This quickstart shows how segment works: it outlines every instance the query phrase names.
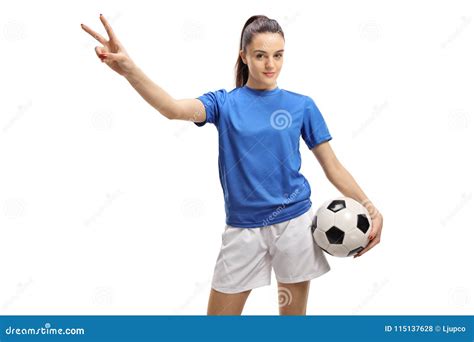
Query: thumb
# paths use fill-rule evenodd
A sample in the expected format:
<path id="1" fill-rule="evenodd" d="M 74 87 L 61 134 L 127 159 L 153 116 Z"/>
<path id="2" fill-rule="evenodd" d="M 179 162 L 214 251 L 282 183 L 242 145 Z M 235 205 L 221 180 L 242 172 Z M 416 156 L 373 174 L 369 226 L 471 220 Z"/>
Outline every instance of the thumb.
<path id="1" fill-rule="evenodd" d="M 108 52 L 105 48 L 96 46 L 95 49 L 95 51 L 97 55 L 101 60 L 102 62 L 107 61 L 118 61 L 120 57 L 119 55 L 114 53 Z"/>
<path id="2" fill-rule="evenodd" d="M 99 58 L 100 58 L 102 62 L 119 62 L 123 60 L 123 56 L 121 54 L 106 52 L 99 54 Z"/>
<path id="3" fill-rule="evenodd" d="M 104 62 L 107 57 L 108 53 L 107 53 L 106 49 L 105 49 L 101 47 L 96 46 L 95 49 L 96 55 L 100 58 L 101 62 Z"/>
<path id="4" fill-rule="evenodd" d="M 116 53 L 104 52 L 99 55 L 102 61 L 106 61 L 110 62 L 114 61 L 118 62 L 122 60 L 123 58 L 124 57 L 120 54 Z"/>
<path id="5" fill-rule="evenodd" d="M 100 58 L 103 54 L 107 53 L 106 49 L 102 47 L 96 46 L 95 49 L 96 55 Z"/>

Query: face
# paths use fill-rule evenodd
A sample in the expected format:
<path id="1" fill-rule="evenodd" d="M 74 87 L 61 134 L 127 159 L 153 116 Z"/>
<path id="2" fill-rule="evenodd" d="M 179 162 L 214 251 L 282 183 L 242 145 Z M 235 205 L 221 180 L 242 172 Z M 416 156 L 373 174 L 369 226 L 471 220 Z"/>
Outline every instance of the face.
<path id="1" fill-rule="evenodd" d="M 266 90 L 271 90 L 277 86 L 277 78 L 279 75 L 283 62 L 284 38 L 278 33 L 258 33 L 253 38 L 251 43 L 246 47 L 246 51 L 241 50 L 240 55 L 243 61 L 249 67 L 249 78 L 247 82 L 247 85 L 252 88 Z"/>

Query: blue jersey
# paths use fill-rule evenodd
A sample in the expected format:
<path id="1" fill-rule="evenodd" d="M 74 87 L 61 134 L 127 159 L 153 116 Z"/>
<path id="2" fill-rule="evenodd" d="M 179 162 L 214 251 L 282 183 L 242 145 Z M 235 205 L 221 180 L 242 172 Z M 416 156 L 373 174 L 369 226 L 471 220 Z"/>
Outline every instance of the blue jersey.
<path id="1" fill-rule="evenodd" d="M 223 190 L 227 225 L 244 228 L 250 228 L 267 226 L 292 219 L 308 211 L 312 204 L 310 199 L 311 191 L 308 181 L 299 171 L 301 166 L 300 145 L 301 136 L 309 149 L 321 143 L 332 139 L 324 119 L 312 98 L 277 87 L 271 90 L 256 90 L 245 85 L 228 92 L 224 89 L 205 93 L 197 98 L 204 104 L 206 112 L 206 121 L 194 124 L 201 126 L 211 122 L 218 129 L 219 152 L 218 161 L 220 182 Z"/>

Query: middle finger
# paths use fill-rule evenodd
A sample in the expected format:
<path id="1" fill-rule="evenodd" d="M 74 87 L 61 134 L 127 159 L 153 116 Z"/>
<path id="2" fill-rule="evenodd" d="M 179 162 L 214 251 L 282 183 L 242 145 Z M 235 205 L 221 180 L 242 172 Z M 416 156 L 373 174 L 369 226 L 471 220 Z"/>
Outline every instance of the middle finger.
<path id="1" fill-rule="evenodd" d="M 115 39 L 116 41 L 116 37 L 112 28 L 108 22 L 102 14 L 100 16 L 100 20 L 101 20 L 105 28 L 110 40 L 114 41 Z"/>

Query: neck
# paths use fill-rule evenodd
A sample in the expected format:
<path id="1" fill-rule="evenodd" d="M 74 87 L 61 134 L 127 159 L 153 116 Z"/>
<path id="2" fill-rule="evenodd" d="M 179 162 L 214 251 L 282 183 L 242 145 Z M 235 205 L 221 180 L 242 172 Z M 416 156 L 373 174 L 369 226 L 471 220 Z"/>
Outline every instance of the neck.
<path id="1" fill-rule="evenodd" d="M 269 85 L 256 82 L 252 79 L 250 77 L 249 79 L 245 85 L 253 89 L 260 90 L 272 90 L 276 88 L 277 88 L 277 83 L 276 81 Z"/>

